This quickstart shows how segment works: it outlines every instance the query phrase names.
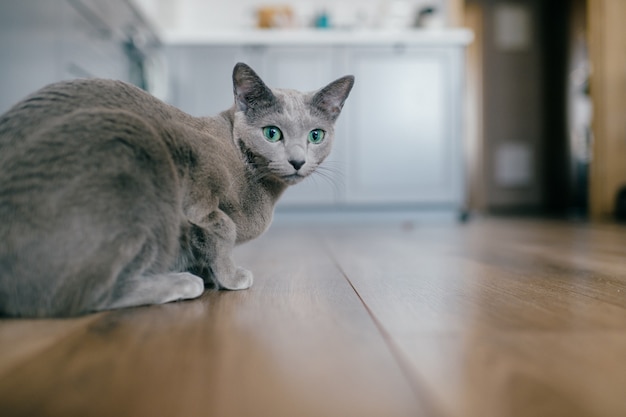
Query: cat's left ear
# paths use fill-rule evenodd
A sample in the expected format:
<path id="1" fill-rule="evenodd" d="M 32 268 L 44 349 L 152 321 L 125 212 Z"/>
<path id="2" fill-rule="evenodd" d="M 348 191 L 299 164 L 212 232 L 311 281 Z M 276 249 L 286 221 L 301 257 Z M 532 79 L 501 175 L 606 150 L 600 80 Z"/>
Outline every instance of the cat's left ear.
<path id="1" fill-rule="evenodd" d="M 338 79 L 316 92 L 311 101 L 312 106 L 313 106 L 329 117 L 331 121 L 335 121 L 339 115 L 346 100 L 354 84 L 354 76 L 350 75 Z"/>
<path id="2" fill-rule="evenodd" d="M 274 95 L 257 74 L 247 65 L 243 63 L 237 63 L 234 68 L 233 73 L 233 86 L 236 106 L 238 110 L 245 112 L 249 109 L 258 109 L 272 106 L 276 103 L 276 99 Z"/>

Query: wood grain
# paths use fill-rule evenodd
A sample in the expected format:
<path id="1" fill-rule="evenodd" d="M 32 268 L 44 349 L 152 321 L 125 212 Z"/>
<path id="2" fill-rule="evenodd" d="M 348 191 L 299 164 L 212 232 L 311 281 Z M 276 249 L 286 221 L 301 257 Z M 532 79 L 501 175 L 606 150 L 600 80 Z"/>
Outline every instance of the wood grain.
<path id="1" fill-rule="evenodd" d="M 621 228 L 600 229 L 563 224 L 524 222 L 486 222 L 455 229 L 419 230 L 414 233 L 380 233 L 376 239 L 363 244 L 362 231 L 328 241 L 338 263 L 376 319 L 382 326 L 416 381 L 427 389 L 446 416 L 618 416 L 626 414 L 624 391 L 626 384 L 626 297 L 625 229 Z"/>
<path id="2" fill-rule="evenodd" d="M 199 300 L 101 313 L 70 320 L 0 320 L 0 416 L 171 416 L 500 416 L 626 416 L 626 228 L 617 226 L 492 219 L 461 226 L 431 226 L 405 230 L 395 226 L 275 227 L 264 237 L 238 249 L 236 259 L 256 273 L 256 284 L 246 292 L 207 292 Z"/>
<path id="3" fill-rule="evenodd" d="M 421 414 L 424 408 L 416 400 L 405 375 L 358 298 L 316 241 L 302 237 L 274 237 L 270 235 L 240 252 L 240 260 L 257 272 L 257 281 L 252 290 L 240 292 L 209 292 L 199 300 L 99 314 L 92 319 L 67 320 L 68 330 L 59 328 L 57 340 L 29 357 L 21 356 L 0 378 L 0 415 L 76 416 L 80 415 L 185 416 L 404 416 Z M 2 323 L 1 331 L 8 333 L 7 327 L 22 326 L 22 332 L 12 331 L 4 337 L 5 346 L 26 345 L 47 321 L 8 321 Z"/>

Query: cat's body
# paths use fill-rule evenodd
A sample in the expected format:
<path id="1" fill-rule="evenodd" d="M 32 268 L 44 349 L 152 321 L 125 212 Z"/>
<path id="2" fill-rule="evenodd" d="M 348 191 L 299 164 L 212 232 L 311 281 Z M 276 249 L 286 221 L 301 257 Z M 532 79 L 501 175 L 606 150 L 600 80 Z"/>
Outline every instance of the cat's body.
<path id="1" fill-rule="evenodd" d="M 106 80 L 79 80 L 51 85 L 32 95 L 0 117 L 0 314 L 15 316 L 66 316 L 107 309 L 164 302 L 197 297 L 203 292 L 205 283 L 228 289 L 244 289 L 252 284 L 252 273 L 236 266 L 231 257 L 233 246 L 257 237 L 270 225 L 274 205 L 286 187 L 309 175 L 330 151 L 334 122 L 351 88 L 354 78 L 345 77 L 314 93 L 268 89 L 249 67 L 238 63 L 233 74 L 235 106 L 215 117 L 194 118 L 125 83 Z M 311 140 L 312 131 L 323 132 L 321 142 Z"/>

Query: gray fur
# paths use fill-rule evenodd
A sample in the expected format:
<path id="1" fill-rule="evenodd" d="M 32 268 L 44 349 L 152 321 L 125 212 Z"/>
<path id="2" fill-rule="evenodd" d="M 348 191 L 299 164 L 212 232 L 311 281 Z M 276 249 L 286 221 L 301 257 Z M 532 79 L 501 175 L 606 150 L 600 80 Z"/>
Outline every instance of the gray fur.
<path id="1" fill-rule="evenodd" d="M 272 219 L 273 207 L 285 188 L 311 174 L 331 151 L 334 123 L 353 85 L 353 76 L 343 77 L 316 92 L 308 93 L 268 88 L 248 65 L 236 64 L 233 74 L 235 105 L 216 117 L 194 118 L 126 83 L 108 80 L 77 80 L 53 84 L 31 95 L 0 117 L 0 315 L 29 317 L 70 316 L 100 310 L 166 302 L 199 297 L 206 284 L 226 289 L 246 289 L 252 284 L 252 273 L 235 265 L 231 252 L 235 245 L 257 237 L 266 230 Z M 264 139 L 263 127 L 278 126 L 285 136 L 275 144 Z M 308 133 L 315 128 L 326 131 L 325 140 L 319 144 L 308 143 Z M 303 166 L 296 170 L 295 159 Z"/>

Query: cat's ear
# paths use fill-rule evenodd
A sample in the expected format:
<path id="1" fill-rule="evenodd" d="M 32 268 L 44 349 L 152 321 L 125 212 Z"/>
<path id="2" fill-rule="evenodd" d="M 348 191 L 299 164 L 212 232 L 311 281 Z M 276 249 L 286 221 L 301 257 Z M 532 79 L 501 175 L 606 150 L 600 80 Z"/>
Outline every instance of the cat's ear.
<path id="1" fill-rule="evenodd" d="M 331 121 L 335 121 L 339 115 L 346 100 L 354 84 L 354 76 L 349 75 L 338 79 L 316 92 L 311 101 L 312 106 L 313 106 L 329 117 Z"/>
<path id="2" fill-rule="evenodd" d="M 243 63 L 237 63 L 234 68 L 233 73 L 233 86 L 235 101 L 238 110 L 245 112 L 249 109 L 258 109 L 271 106 L 276 103 L 276 99 L 274 95 L 257 74 L 247 65 Z"/>

